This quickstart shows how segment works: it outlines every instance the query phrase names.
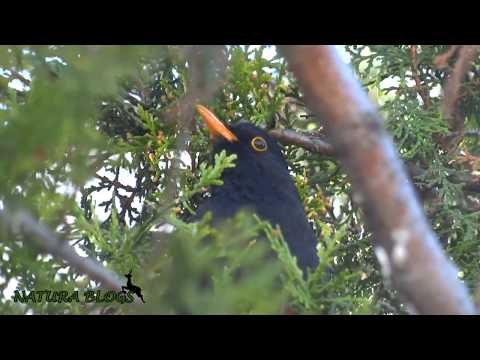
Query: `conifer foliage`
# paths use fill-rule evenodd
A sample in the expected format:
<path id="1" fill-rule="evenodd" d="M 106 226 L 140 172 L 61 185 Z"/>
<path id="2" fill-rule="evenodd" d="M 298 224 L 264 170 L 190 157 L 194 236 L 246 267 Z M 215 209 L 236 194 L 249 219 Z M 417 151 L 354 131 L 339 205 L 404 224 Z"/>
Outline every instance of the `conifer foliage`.
<path id="1" fill-rule="evenodd" d="M 325 131 L 326 119 L 308 109 L 301 89 L 285 58 L 271 46 L 0 46 L 0 313 L 7 314 L 310 314 L 408 314 L 409 308 L 381 269 L 358 197 Z M 446 254 L 458 265 L 458 278 L 467 286 L 474 301 L 480 270 L 480 63 L 478 47 L 437 45 L 367 46 L 348 45 L 341 48 L 362 86 L 376 102 L 423 205 L 423 209 Z M 280 143 L 312 227 L 318 237 L 319 268 L 304 276 L 290 253 L 280 231 L 250 213 L 242 212 L 219 227 L 213 227 L 208 213 L 200 222 L 189 221 L 202 199 L 209 196 L 211 187 L 222 186 L 221 173 L 235 164 L 236 157 L 224 152 L 213 156 L 210 134 L 194 110 L 196 103 L 203 103 L 228 125 L 244 119 L 269 131 Z M 120 292 L 125 283 L 124 274 L 133 274 L 132 283 L 141 287 L 145 304 L 117 294 L 114 301 L 83 301 L 85 291 Z M 14 301 L 14 290 L 68 292 L 71 301 Z"/>

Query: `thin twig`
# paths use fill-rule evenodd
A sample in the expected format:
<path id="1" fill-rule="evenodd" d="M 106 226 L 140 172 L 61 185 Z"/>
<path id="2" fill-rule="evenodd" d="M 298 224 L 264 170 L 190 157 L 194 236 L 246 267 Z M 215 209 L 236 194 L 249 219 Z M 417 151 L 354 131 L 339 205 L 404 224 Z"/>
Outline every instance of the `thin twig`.
<path id="1" fill-rule="evenodd" d="M 480 130 L 468 130 L 464 132 L 464 136 L 467 137 L 480 137 Z"/>
<path id="2" fill-rule="evenodd" d="M 65 261 L 73 268 L 80 273 L 87 275 L 93 280 L 114 291 L 121 291 L 123 285 L 116 274 L 106 269 L 98 262 L 90 258 L 79 256 L 71 246 L 66 241 L 62 241 L 48 228 L 31 217 L 25 210 L 21 210 L 11 213 L 4 209 L 0 213 L 0 220 L 14 231 L 20 230 L 26 235 L 24 239 L 31 242 L 43 251 L 52 255 L 61 260 Z"/>
<path id="3" fill-rule="evenodd" d="M 320 138 L 310 135 L 300 133 L 293 130 L 276 128 L 278 129 L 269 130 L 269 134 L 276 139 L 281 143 L 285 145 L 295 145 L 301 147 L 310 151 L 316 153 L 323 155 L 329 156 L 334 154 L 334 150 L 332 145 Z"/>
<path id="4" fill-rule="evenodd" d="M 301 133 L 291 129 L 281 129 L 277 128 L 269 131 L 269 134 L 284 145 L 294 145 L 305 149 L 313 153 L 316 153 L 323 156 L 336 156 L 335 149 L 327 140 L 323 139 L 316 135 L 305 133 Z M 475 193 L 480 193 L 480 177 L 474 175 L 453 173 L 455 174 L 448 176 L 448 180 L 455 184 L 463 184 L 463 189 L 468 192 Z M 413 161 L 407 161 L 406 164 L 409 175 L 413 178 L 421 176 L 425 174 L 426 170 L 422 168 L 412 160 Z M 480 135 L 480 131 L 477 131 Z"/>
<path id="5" fill-rule="evenodd" d="M 11 74 L 11 77 L 19 80 L 26 86 L 30 87 L 31 86 L 31 82 L 28 79 L 18 72 L 14 70 L 9 70 Z"/>
<path id="6" fill-rule="evenodd" d="M 425 110 L 431 106 L 431 100 L 428 93 L 427 89 L 421 85 L 420 73 L 418 68 L 417 49 L 417 45 L 410 45 L 411 66 L 412 74 L 414 78 L 415 82 L 415 86 L 418 93 L 422 99 Z"/>
<path id="7" fill-rule="evenodd" d="M 129 185 L 122 184 L 118 179 L 110 180 L 108 177 L 97 174 L 95 174 L 95 177 L 99 179 L 102 182 L 99 184 L 100 188 L 104 188 L 107 185 L 113 186 L 124 190 L 130 192 L 135 192 L 138 190 L 137 189 Z"/>

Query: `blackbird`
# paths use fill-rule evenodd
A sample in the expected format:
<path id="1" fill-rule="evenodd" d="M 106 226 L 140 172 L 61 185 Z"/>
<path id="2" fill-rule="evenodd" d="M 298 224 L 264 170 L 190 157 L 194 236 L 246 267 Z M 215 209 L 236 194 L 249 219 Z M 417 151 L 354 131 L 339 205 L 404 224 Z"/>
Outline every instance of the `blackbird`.
<path id="1" fill-rule="evenodd" d="M 227 154 L 237 154 L 234 168 L 225 169 L 222 175 L 223 185 L 213 187 L 211 191 L 211 197 L 207 198 L 200 204 L 195 218 L 200 218 L 207 212 L 211 211 L 214 224 L 233 216 L 241 209 L 253 211 L 263 220 L 269 221 L 272 226 L 279 226 L 293 256 L 297 257 L 297 263 L 305 274 L 307 269 L 315 270 L 318 264 L 318 258 L 316 248 L 317 241 L 312 228 L 306 217 L 303 205 L 293 180 L 289 173 L 287 164 L 282 154 L 280 146 L 263 130 L 247 122 L 241 122 L 227 128 L 212 112 L 202 105 L 197 105 L 197 110 L 211 133 L 214 146 L 214 154 L 226 150 Z"/>

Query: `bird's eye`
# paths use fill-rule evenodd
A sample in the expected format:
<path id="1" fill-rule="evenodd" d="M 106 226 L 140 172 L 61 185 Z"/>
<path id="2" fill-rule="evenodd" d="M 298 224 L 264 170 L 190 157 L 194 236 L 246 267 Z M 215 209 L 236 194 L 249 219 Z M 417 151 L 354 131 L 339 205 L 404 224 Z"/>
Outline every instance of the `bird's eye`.
<path id="1" fill-rule="evenodd" d="M 264 138 L 257 136 L 252 139 L 251 144 L 255 151 L 260 152 L 266 151 L 268 148 L 266 140 Z"/>

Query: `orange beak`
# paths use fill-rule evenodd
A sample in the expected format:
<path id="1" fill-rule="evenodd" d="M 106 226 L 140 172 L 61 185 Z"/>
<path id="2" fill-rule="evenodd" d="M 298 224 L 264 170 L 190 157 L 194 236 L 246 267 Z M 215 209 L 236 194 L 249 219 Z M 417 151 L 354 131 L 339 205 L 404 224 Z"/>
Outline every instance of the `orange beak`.
<path id="1" fill-rule="evenodd" d="M 220 136 L 224 137 L 228 142 L 239 141 L 235 134 L 228 129 L 211 111 L 202 105 L 196 105 L 196 109 L 208 127 L 212 137 L 214 138 Z"/>

